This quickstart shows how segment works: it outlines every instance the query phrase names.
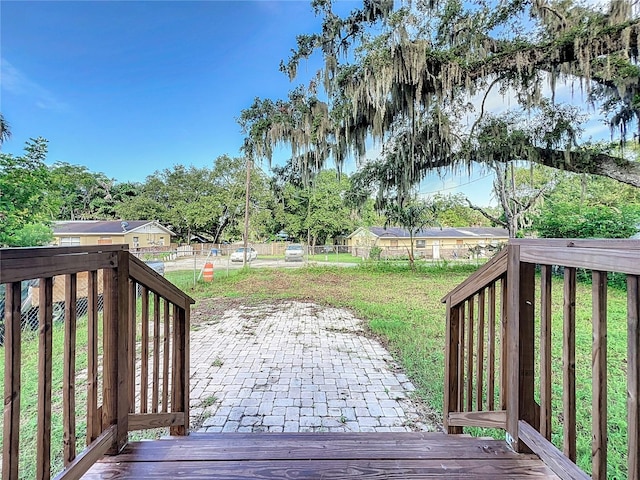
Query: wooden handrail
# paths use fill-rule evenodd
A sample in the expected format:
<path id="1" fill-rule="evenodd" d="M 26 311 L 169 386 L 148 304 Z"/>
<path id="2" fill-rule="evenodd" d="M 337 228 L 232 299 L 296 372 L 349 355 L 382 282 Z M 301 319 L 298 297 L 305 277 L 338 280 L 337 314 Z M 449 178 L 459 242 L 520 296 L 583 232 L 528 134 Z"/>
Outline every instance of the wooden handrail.
<path id="1" fill-rule="evenodd" d="M 628 439 L 627 443 L 628 479 L 640 480 L 640 260 L 640 240 L 512 239 L 506 249 L 445 296 L 447 319 L 445 370 L 444 424 L 450 433 L 461 433 L 464 427 L 478 426 L 497 427 L 506 430 L 513 447 L 520 451 L 534 451 L 562 478 L 589 478 L 576 465 L 576 413 L 577 409 L 575 363 L 576 359 L 576 269 L 592 270 L 592 322 L 593 326 L 592 357 L 592 473 L 594 478 L 607 479 L 607 272 L 627 275 L 627 425 Z M 562 378 L 562 401 L 563 437 L 560 449 L 551 444 L 553 415 L 551 398 L 552 360 L 552 269 L 564 275 L 562 326 L 556 326 L 562 332 L 563 344 L 555 346 L 562 349 L 562 370 L 553 374 Z M 488 371 L 493 367 L 493 358 L 498 357 L 501 380 L 500 406 L 488 403 L 485 411 L 482 396 L 485 388 L 481 375 L 474 375 L 473 358 L 477 359 L 476 373 L 481 370 L 486 355 Z M 489 320 L 499 307 L 502 328 L 500 332 L 482 328 L 486 302 Z M 489 382 L 486 387 L 488 396 L 492 396 L 493 388 Z M 485 330 L 489 331 L 485 352 Z M 536 371 L 541 377 L 535 383 Z M 469 402 L 474 394 L 477 402 Z"/>
<path id="2" fill-rule="evenodd" d="M 129 253 L 126 245 L 107 246 L 0 249 L 0 283 L 5 284 L 4 344 L 5 354 L 5 392 L 2 479 L 14 479 L 21 475 L 19 471 L 22 349 L 21 323 L 25 280 L 39 279 L 38 285 L 29 287 L 29 297 L 39 302 L 30 307 L 38 312 L 39 322 L 38 409 L 37 467 L 36 478 L 50 478 L 52 447 L 62 450 L 65 468 L 56 478 L 78 478 L 106 452 L 117 453 L 126 444 L 128 433 L 131 429 L 171 427 L 171 434 L 183 435 L 188 432 L 189 362 L 189 312 L 194 300 Z M 153 357 L 151 416 L 142 415 L 135 410 L 135 370 L 150 359 L 137 357 L 135 339 L 139 289 L 153 298 L 153 315 L 149 316 L 149 303 L 141 303 L 143 317 L 152 321 L 149 340 Z M 86 377 L 87 447 L 77 455 L 75 418 L 77 395 L 76 346 L 79 291 L 87 311 L 87 373 Z M 52 395 L 62 395 L 64 445 L 51 445 L 51 415 Z M 64 353 L 52 351 L 52 334 L 54 327 L 54 304 L 64 304 Z M 59 381 L 52 378 L 53 358 L 64 357 L 64 375 Z M 99 330 L 103 336 L 102 358 L 99 358 Z M 62 392 L 54 391 L 60 383 Z"/>

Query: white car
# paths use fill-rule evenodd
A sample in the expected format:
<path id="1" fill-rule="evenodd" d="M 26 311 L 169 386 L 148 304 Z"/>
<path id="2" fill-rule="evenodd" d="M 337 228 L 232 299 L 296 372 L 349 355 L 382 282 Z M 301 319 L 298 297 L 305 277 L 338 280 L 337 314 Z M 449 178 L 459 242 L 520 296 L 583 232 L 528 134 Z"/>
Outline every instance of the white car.
<path id="1" fill-rule="evenodd" d="M 245 253 L 244 251 L 244 247 L 240 247 L 233 252 L 230 256 L 231 262 L 243 262 Z M 246 257 L 248 262 L 257 259 L 257 251 L 250 247 L 247 248 Z"/>
<path id="2" fill-rule="evenodd" d="M 286 247 L 285 252 L 285 257 L 284 255 L 285 262 L 297 260 L 302 261 L 304 260 L 304 250 L 301 244 L 291 244 Z"/>

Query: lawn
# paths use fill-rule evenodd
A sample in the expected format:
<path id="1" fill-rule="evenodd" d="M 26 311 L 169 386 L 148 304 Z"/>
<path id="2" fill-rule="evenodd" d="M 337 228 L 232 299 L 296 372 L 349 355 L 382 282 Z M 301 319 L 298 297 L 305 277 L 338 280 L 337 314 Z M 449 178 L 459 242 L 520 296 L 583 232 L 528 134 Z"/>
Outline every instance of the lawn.
<path id="1" fill-rule="evenodd" d="M 195 298 L 224 297 L 244 297 L 252 301 L 279 298 L 294 298 L 350 309 L 366 322 L 371 332 L 381 338 L 417 387 L 418 398 L 432 408 L 441 419 L 444 379 L 445 309 L 440 300 L 450 290 L 465 279 L 476 267 L 465 265 L 433 267 L 419 267 L 415 273 L 404 267 L 395 267 L 391 265 L 366 263 L 358 267 L 345 269 L 312 267 L 290 270 L 255 269 L 235 271 L 229 278 L 221 278 L 210 284 L 198 284 L 194 289 L 188 274 L 167 274 L 171 280 L 180 285 Z M 608 343 L 609 369 L 609 478 L 626 478 L 626 292 L 616 288 L 609 288 L 609 320 Z M 577 297 L 576 360 L 578 419 L 578 464 L 589 473 L 591 466 L 591 315 L 590 285 L 579 282 Z M 562 323 L 562 281 L 558 277 L 554 282 L 553 349 L 554 367 L 553 401 L 553 442 L 562 448 L 562 379 L 561 375 Z M 471 433 L 484 434 L 488 432 L 470 429 Z"/>

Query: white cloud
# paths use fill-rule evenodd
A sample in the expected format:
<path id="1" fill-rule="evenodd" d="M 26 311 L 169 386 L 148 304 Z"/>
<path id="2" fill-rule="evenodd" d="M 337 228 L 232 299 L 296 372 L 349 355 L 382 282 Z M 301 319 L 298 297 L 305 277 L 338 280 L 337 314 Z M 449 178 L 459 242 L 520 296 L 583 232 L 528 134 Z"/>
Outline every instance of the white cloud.
<path id="1" fill-rule="evenodd" d="M 4 58 L 0 58 L 0 77 L 2 80 L 0 86 L 5 93 L 17 96 L 29 97 L 38 108 L 46 110 L 64 110 L 68 109 L 68 105 L 56 98 L 56 96 L 47 89 L 29 78 L 23 73 Z"/>

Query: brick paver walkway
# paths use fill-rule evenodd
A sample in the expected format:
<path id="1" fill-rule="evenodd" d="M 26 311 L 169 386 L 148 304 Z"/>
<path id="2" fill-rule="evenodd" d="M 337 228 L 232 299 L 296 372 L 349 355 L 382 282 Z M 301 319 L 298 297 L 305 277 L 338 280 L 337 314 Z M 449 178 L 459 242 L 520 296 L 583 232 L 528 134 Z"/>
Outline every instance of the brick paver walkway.
<path id="1" fill-rule="evenodd" d="M 298 302 L 284 302 L 229 309 L 220 318 L 199 326 L 191 333 L 191 390 L 192 418 L 196 419 L 199 432 L 228 432 L 272 431 L 276 432 L 333 431 L 408 431 L 433 429 L 421 421 L 417 408 L 407 395 L 415 389 L 379 342 L 365 335 L 358 319 L 345 310 Z"/>

